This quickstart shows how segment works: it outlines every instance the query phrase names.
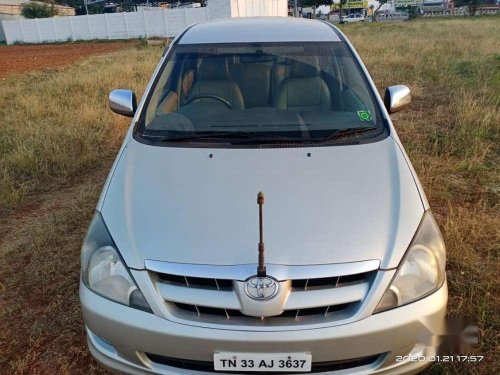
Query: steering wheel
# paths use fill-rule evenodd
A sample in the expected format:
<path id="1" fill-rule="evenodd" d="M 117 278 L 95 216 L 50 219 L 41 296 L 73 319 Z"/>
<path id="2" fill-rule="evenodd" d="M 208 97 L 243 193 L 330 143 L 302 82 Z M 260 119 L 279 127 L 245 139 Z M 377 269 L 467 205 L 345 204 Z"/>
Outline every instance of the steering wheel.
<path id="1" fill-rule="evenodd" d="M 196 100 L 204 98 L 213 99 L 217 100 L 223 103 L 227 108 L 231 109 L 233 108 L 230 102 L 227 100 L 217 95 L 213 94 L 197 94 L 188 99 L 183 105 L 187 105 Z"/>

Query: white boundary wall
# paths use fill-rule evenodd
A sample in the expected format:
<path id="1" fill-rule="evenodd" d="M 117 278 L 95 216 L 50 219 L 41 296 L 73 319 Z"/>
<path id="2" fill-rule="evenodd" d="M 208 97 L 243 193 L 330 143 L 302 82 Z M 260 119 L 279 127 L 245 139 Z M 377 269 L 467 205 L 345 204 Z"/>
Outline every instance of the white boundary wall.
<path id="1" fill-rule="evenodd" d="M 22 43 L 37 43 L 100 39 L 126 39 L 144 37 L 173 37 L 187 26 L 192 24 L 216 19 L 233 17 L 270 16 L 287 16 L 287 0 L 209 0 L 207 7 L 199 8 L 164 9 L 125 13 L 104 14 L 84 16 L 57 17 L 41 19 L 22 19 L 2 22 L 7 44 Z"/>

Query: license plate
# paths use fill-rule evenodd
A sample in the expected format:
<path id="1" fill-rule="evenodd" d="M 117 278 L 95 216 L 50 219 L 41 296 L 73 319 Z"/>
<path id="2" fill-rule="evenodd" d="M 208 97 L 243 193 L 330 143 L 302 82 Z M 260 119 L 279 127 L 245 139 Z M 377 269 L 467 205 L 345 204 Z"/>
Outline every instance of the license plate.
<path id="1" fill-rule="evenodd" d="M 214 354 L 214 370 L 219 371 L 258 372 L 311 372 L 312 355 L 303 353 L 268 353 L 264 354 L 256 353 L 242 353 L 218 352 Z"/>

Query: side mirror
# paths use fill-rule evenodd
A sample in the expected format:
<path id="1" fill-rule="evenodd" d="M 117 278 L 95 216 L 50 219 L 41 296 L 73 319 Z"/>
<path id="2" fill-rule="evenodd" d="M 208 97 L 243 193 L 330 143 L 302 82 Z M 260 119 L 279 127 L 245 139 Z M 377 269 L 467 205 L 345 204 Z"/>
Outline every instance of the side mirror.
<path id="1" fill-rule="evenodd" d="M 411 95 L 410 90 L 407 86 L 403 85 L 394 85 L 396 86 L 391 86 L 386 89 L 384 97 L 384 103 L 386 108 L 390 114 L 394 113 L 401 110 L 407 106 L 411 103 Z"/>
<path id="2" fill-rule="evenodd" d="M 116 89 L 111 92 L 109 96 L 109 106 L 112 111 L 118 114 L 125 115 L 123 116 L 133 117 L 137 108 L 137 102 L 135 93 L 133 91 L 124 89 Z"/>

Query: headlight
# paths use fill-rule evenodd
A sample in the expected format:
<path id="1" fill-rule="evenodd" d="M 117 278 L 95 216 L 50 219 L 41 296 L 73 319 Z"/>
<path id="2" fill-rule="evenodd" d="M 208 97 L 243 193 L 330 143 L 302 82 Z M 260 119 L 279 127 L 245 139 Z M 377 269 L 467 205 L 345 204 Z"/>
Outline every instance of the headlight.
<path id="1" fill-rule="evenodd" d="M 100 214 L 96 212 L 93 218 L 83 244 L 81 256 L 82 272 L 82 278 L 83 282 L 89 289 L 102 296 L 113 301 L 132 307 L 146 311 L 151 312 L 150 308 L 143 295 L 135 283 L 120 255 L 108 231 Z"/>
<path id="2" fill-rule="evenodd" d="M 445 247 L 440 231 L 430 211 L 427 211 L 424 215 L 419 227 L 402 261 L 394 278 L 382 297 L 374 313 L 411 303 L 432 293 L 438 289 L 443 285 L 445 278 L 445 264 L 446 260 Z"/>

